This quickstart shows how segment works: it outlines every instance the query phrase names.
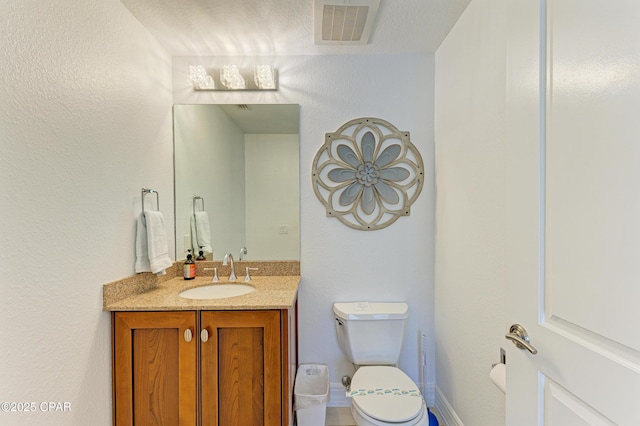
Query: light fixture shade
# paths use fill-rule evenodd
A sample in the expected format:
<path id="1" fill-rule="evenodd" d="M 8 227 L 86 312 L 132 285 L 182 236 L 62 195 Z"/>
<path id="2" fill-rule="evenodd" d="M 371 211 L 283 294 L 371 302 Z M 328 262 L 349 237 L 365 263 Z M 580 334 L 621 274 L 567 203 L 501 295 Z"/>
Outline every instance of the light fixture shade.
<path id="1" fill-rule="evenodd" d="M 201 64 L 196 66 L 189 66 L 189 74 L 190 82 L 194 89 L 205 90 L 211 90 L 215 89 L 215 83 L 212 76 L 208 75 L 205 69 Z"/>
<path id="2" fill-rule="evenodd" d="M 269 65 L 256 65 L 254 75 L 254 79 L 256 84 L 259 89 L 274 89 L 276 88 L 275 84 L 274 73 Z"/>
<path id="3" fill-rule="evenodd" d="M 244 79 L 240 73 L 236 65 L 224 65 L 221 71 L 220 76 L 220 80 L 223 85 L 229 89 L 237 90 L 241 90 L 246 88 L 246 84 Z"/>

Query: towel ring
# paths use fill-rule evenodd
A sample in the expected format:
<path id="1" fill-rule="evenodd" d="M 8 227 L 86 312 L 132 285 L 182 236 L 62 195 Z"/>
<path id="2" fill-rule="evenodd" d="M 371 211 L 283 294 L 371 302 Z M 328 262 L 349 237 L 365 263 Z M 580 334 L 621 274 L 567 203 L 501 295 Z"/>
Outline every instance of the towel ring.
<path id="1" fill-rule="evenodd" d="M 196 209 L 196 203 L 198 199 L 201 200 L 202 207 L 202 211 L 204 211 L 205 210 L 204 205 L 204 200 L 202 197 L 195 195 L 193 197 L 193 212 L 195 215 Z"/>
<path id="2" fill-rule="evenodd" d="M 160 211 L 159 206 L 159 195 L 157 191 L 150 189 L 145 188 L 143 187 L 141 191 L 142 206 L 142 210 L 143 214 L 145 210 L 144 203 L 144 199 L 145 195 L 151 193 L 155 193 L 156 195 L 157 207 L 157 211 Z"/>

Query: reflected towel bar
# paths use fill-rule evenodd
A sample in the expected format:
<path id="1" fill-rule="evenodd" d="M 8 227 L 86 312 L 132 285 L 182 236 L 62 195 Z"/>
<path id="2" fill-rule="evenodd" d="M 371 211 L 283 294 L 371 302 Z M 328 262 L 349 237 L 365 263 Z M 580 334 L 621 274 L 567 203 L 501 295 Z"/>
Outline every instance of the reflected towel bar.
<path id="1" fill-rule="evenodd" d="M 198 199 L 202 201 L 202 211 L 204 211 L 204 200 L 202 197 L 195 195 L 193 195 L 193 212 L 195 216 L 196 208 L 196 203 Z"/>

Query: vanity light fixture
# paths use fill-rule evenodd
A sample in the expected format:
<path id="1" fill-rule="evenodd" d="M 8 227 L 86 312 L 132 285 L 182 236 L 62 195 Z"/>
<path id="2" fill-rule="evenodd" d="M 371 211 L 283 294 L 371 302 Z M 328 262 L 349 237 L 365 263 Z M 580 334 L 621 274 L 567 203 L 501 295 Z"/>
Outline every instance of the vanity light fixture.
<path id="1" fill-rule="evenodd" d="M 189 76 L 190 82 L 194 90 L 199 91 L 273 91 L 277 90 L 277 71 L 268 65 L 260 64 L 251 69 L 246 69 L 240 68 L 235 65 L 225 65 L 215 74 L 215 70 L 209 74 L 203 66 L 189 66 Z"/>

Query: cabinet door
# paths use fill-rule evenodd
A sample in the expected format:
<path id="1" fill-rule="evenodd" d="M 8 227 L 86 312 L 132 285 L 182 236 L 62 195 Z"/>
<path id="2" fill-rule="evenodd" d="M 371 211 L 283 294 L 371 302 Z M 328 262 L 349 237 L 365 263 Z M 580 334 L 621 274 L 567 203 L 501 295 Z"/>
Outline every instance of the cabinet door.
<path id="1" fill-rule="evenodd" d="M 201 343 L 202 424 L 212 426 L 270 426 L 281 425 L 281 360 L 280 311 L 217 311 L 201 313 L 201 328 L 207 330 L 209 337 L 208 341 Z"/>
<path id="2" fill-rule="evenodd" d="M 196 424 L 197 405 L 196 364 L 197 348 L 195 312 L 118 312 L 113 314 L 114 423 L 119 426 L 130 425 L 171 425 L 190 426 Z M 188 341 L 184 334 L 188 329 L 194 337 Z"/>

